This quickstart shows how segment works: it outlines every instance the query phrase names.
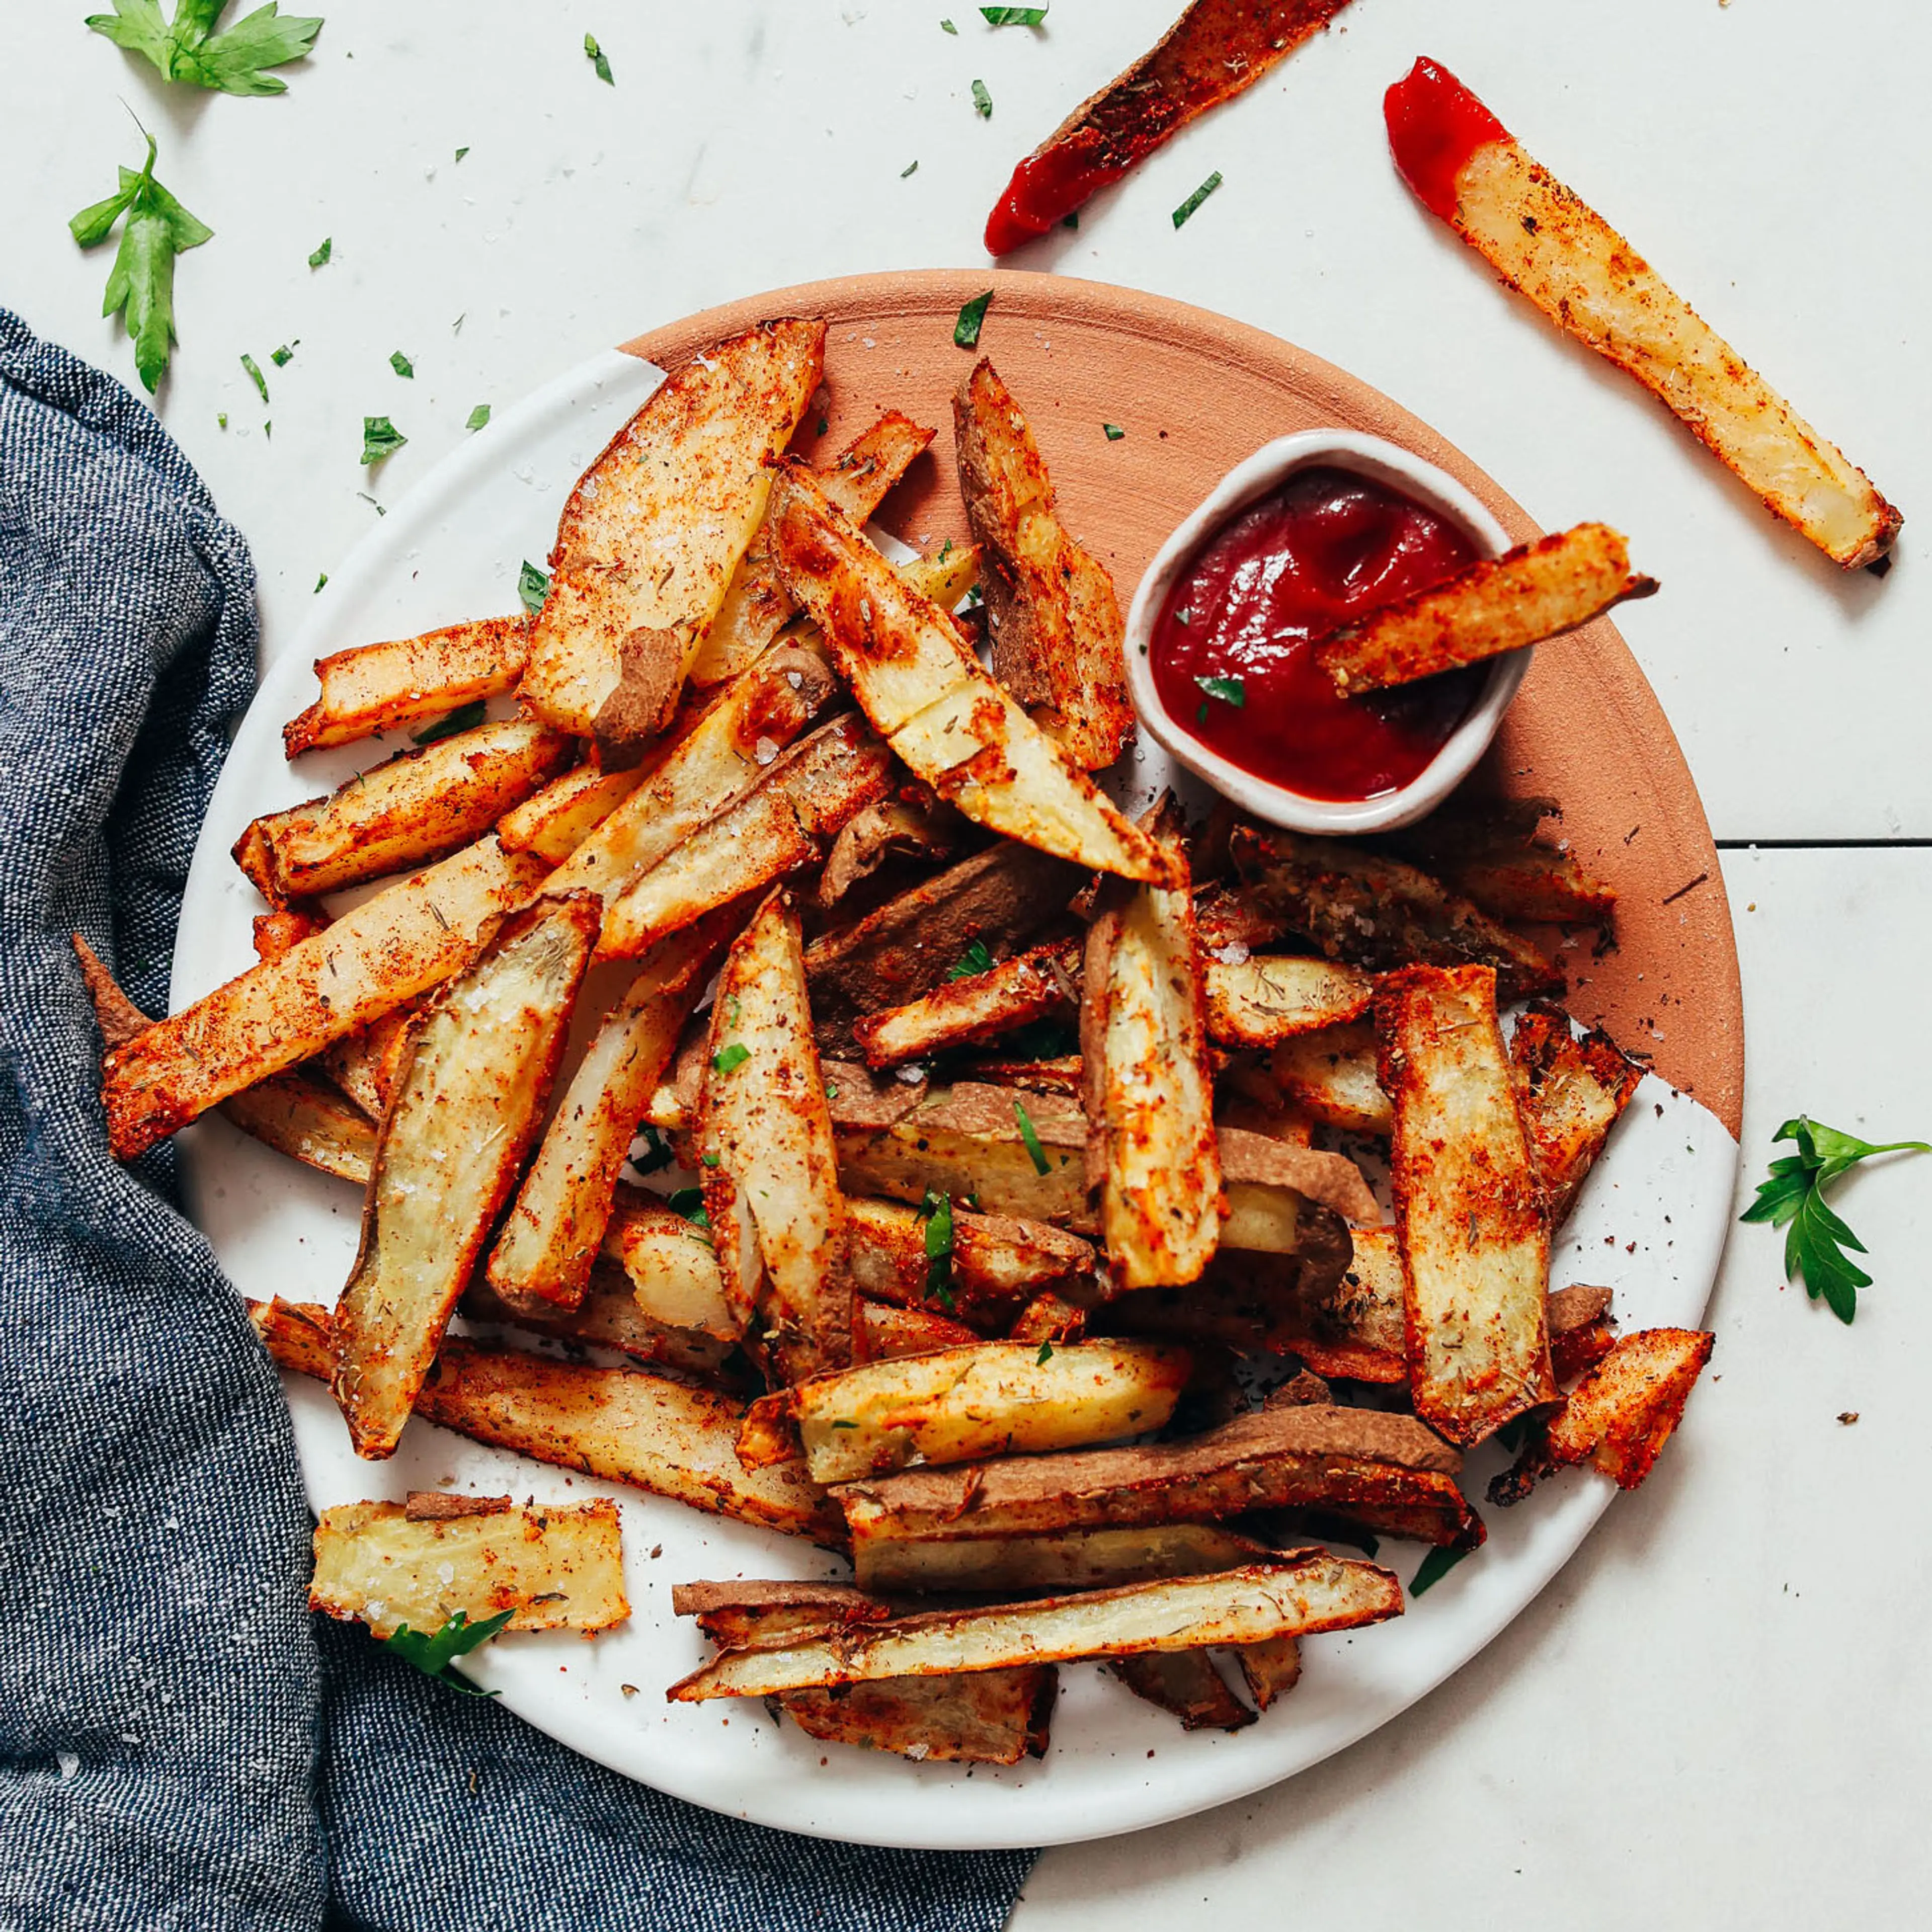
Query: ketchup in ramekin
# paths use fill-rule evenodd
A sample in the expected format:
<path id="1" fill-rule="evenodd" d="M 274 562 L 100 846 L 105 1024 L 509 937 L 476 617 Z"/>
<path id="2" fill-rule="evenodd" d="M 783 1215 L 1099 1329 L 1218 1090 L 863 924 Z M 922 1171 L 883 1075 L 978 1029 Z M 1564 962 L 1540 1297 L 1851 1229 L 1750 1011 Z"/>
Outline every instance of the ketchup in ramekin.
<path id="1" fill-rule="evenodd" d="M 1344 699 L 1313 661 L 1312 641 L 1381 604 L 1431 586 L 1475 560 L 1478 553 L 1463 532 L 1442 514 L 1388 484 L 1336 466 L 1298 470 L 1281 487 L 1236 513 L 1208 539 L 1173 585 L 1152 630 L 1149 662 L 1157 693 L 1172 718 L 1203 745 L 1256 776 L 1315 800 L 1371 800 L 1409 785 L 1430 764 L 1471 710 L 1482 687 L 1483 668 L 1472 667 L 1384 692 Z"/>

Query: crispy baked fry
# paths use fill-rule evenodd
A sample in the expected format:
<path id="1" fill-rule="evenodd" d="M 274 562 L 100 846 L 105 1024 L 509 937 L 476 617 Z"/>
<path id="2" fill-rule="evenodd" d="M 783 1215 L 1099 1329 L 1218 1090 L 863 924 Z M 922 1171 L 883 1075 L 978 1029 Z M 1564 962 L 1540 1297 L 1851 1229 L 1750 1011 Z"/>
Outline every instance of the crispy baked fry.
<path id="1" fill-rule="evenodd" d="M 380 1120 L 386 1112 L 406 1064 L 419 1003 L 413 1000 L 377 1017 L 341 1039 L 331 1042 L 314 1058 L 313 1064 L 370 1120 Z"/>
<path id="2" fill-rule="evenodd" d="M 1366 1012 L 1373 994 L 1373 976 L 1360 969 L 1316 958 L 1257 956 L 1232 962 L 1204 957 L 1201 964 L 1208 1036 L 1217 1044 L 1239 1048 L 1268 1048 L 1289 1038 L 1355 1021 Z"/>
<path id="3" fill-rule="evenodd" d="M 1496 975 L 1488 967 L 1413 967 L 1388 976 L 1378 988 L 1375 1008 L 1381 1082 L 1393 1098 L 1391 1177 L 1406 1287 L 1406 1347 L 1412 1402 L 1418 1415 L 1451 1441 L 1471 1445 L 1557 1394 L 1550 1361 L 1546 1306 L 1550 1239 L 1532 1156 L 1496 1014 Z"/>
<path id="4" fill-rule="evenodd" d="M 979 665 L 948 617 L 912 590 L 826 499 L 806 473 L 795 466 L 782 471 L 772 497 L 776 556 L 792 594 L 811 612 L 862 710 L 908 766 L 974 822 L 1094 868 L 1168 885 L 1176 883 L 1172 855 L 1129 823 Z"/>
<path id="5" fill-rule="evenodd" d="M 106 1056 L 103 1090 L 112 1150 L 118 1159 L 130 1160 L 224 1099 L 314 1054 L 332 1042 L 448 978 L 463 968 L 489 923 L 527 897 L 546 872 L 533 855 L 506 854 L 491 837 L 419 874 L 390 885 L 279 958 L 257 966 Z"/>
<path id="6" fill-rule="evenodd" d="M 1408 683 L 1548 640 L 1576 629 L 1622 602 L 1652 596 L 1658 587 L 1654 580 L 1630 573 L 1625 538 L 1601 524 L 1585 524 L 1472 564 L 1442 583 L 1378 608 L 1360 620 L 1316 641 L 1315 657 L 1345 697 Z"/>
<path id="7" fill-rule="evenodd" d="M 321 688 L 318 700 L 284 728 L 285 754 L 291 759 L 304 752 L 352 742 L 380 731 L 413 727 L 514 688 L 522 673 L 530 646 L 530 620 L 522 615 L 457 623 L 414 638 L 345 650 L 316 661 L 314 669 Z"/>
<path id="8" fill-rule="evenodd" d="M 820 376 L 824 328 L 822 321 L 781 317 L 721 343 L 670 376 L 578 481 L 560 522 L 548 595 L 534 623 L 521 691 L 537 715 L 559 729 L 600 739 L 621 764 L 668 723 L 692 662 L 766 508 L 772 475 L 766 464 L 786 446 Z"/>
<path id="9" fill-rule="evenodd" d="M 826 858 L 817 889 L 816 902 L 821 911 L 835 907 L 890 860 L 907 856 L 939 863 L 956 856 L 967 821 L 920 787 L 914 796 L 891 796 L 866 808 L 841 829 Z"/>
<path id="10" fill-rule="evenodd" d="M 1057 740 L 1078 765 L 1090 771 L 1112 764 L 1135 734 L 1124 652 L 1124 625 L 1112 579 L 1099 560 L 1074 539 L 1058 516 L 1054 490 L 1028 422 L 988 359 L 981 358 L 954 397 L 953 412 L 960 485 L 969 526 L 986 556 L 982 580 L 992 628 L 993 674 L 1034 720 Z"/>
<path id="11" fill-rule="evenodd" d="M 1388 1097 L 1378 1081 L 1372 1024 L 1365 1019 L 1291 1035 L 1276 1046 L 1267 1065 L 1282 1098 L 1314 1120 L 1346 1130 L 1381 1136 L 1390 1132 L 1393 1120 Z"/>
<path id="12" fill-rule="evenodd" d="M 1391 844 L 1402 856 L 1425 868 L 1496 919 L 1520 921 L 1609 924 L 1613 918 L 1616 896 L 1613 886 L 1588 872 L 1570 851 L 1536 842 L 1538 825 L 1546 818 L 1561 818 L 1561 809 L 1552 799 L 1532 798 L 1521 800 L 1452 801 L 1418 824 L 1392 836 Z"/>
<path id="13" fill-rule="evenodd" d="M 1234 1696 L 1206 1650 L 1186 1650 L 1165 1652 L 1144 1652 L 1113 1658 L 1106 1668 L 1138 1697 L 1176 1716 L 1184 1730 L 1214 1729 L 1232 1732 L 1255 1722 L 1257 1714 Z M 1295 1643 L 1292 1636 L 1273 1641 Z"/>
<path id="14" fill-rule="evenodd" d="M 1257 1710 L 1264 1711 L 1278 1698 L 1292 1690 L 1300 1680 L 1301 1666 L 1299 1642 L 1294 1636 L 1286 1636 L 1236 1648 L 1232 1653 Z"/>
<path id="15" fill-rule="evenodd" d="M 857 1304 L 854 1348 L 856 1360 L 862 1363 L 890 1360 L 974 1343 L 982 1339 L 973 1330 L 957 1322 L 926 1310 L 863 1300 Z"/>
<path id="16" fill-rule="evenodd" d="M 1489 111 L 1444 69 L 1421 58 L 1409 75 L 1389 90 L 1384 108 L 1396 164 L 1426 205 L 1486 260 L 1502 281 L 1526 296 L 1574 337 L 1641 382 L 1775 513 L 1846 568 L 1870 564 L 1891 547 L 1902 519 L 1865 476 L 1748 365 L 1599 214 L 1528 154 Z M 1451 116 L 1472 134 L 1446 148 L 1438 128 Z"/>
<path id="17" fill-rule="evenodd" d="M 1600 1029 L 1574 1036 L 1568 1016 L 1560 1008 L 1538 1002 L 1519 1016 L 1510 1044 L 1511 1066 L 1518 1084 L 1520 1104 L 1551 1228 L 1560 1228 L 1610 1133 L 1642 1081 L 1644 1069 L 1628 1058 Z"/>
<path id="18" fill-rule="evenodd" d="M 1090 1243 L 1043 1222 L 950 1208 L 951 1247 L 938 1275 L 927 1246 L 928 1216 L 910 1204 L 859 1196 L 847 1199 L 850 1266 L 856 1292 L 869 1299 L 913 1308 L 939 1308 L 968 1326 L 1002 1334 L 1022 1302 L 1047 1284 L 1090 1273 L 1096 1257 Z M 943 1301 L 935 1293 L 935 1280 L 945 1292 Z"/>
<path id="19" fill-rule="evenodd" d="M 1273 1552 L 1264 1544 L 1208 1522 L 1178 1522 L 1010 1535 L 971 1536 L 944 1540 L 884 1537 L 863 1540 L 854 1550 L 860 1583 L 867 1590 L 942 1595 L 958 1593 L 1048 1594 L 1224 1570 L 1268 1558 Z"/>
<path id="20" fill-rule="evenodd" d="M 854 1023 L 852 1034 L 871 1066 L 883 1069 L 964 1046 L 991 1040 L 1032 1021 L 1070 1006 L 1079 956 L 1073 942 L 1060 940 L 995 964 L 986 970 L 947 980 L 916 1000 L 865 1016 Z"/>
<path id="21" fill-rule="evenodd" d="M 628 770 L 604 771 L 593 764 L 580 764 L 561 775 L 504 815 L 496 827 L 499 838 L 507 850 L 532 851 L 553 866 L 562 866 L 655 769 L 648 759 Z"/>
<path id="22" fill-rule="evenodd" d="M 512 916 L 423 1018 L 401 1089 L 381 1126 L 364 1208 L 361 1247 L 332 1324 L 337 1360 L 333 1386 L 358 1455 L 380 1459 L 392 1454 L 463 1287 L 537 1133 L 597 930 L 596 899 L 584 894 L 536 906 Z"/>
<path id="23" fill-rule="evenodd" d="M 625 1270 L 640 1310 L 653 1320 L 708 1335 L 722 1342 L 735 1342 L 740 1330 L 727 1303 L 712 1240 L 702 1228 L 653 1196 L 620 1181 L 615 1191 L 612 1212 L 603 1236 L 602 1253 Z"/>
<path id="24" fill-rule="evenodd" d="M 395 1502 L 368 1502 L 338 1505 L 322 1511 L 314 1538 L 315 1564 L 308 1607 L 343 1621 L 359 1620 L 386 1640 L 401 1624 L 432 1634 L 460 1610 L 472 1624 L 509 1610 L 508 1630 L 574 1628 L 590 1634 L 626 1621 L 631 1611 L 624 1587 L 618 1506 L 604 1498 L 579 1504 L 515 1508 L 508 1500 L 449 1496 L 428 1499 L 443 1505 L 485 1504 L 450 1513 L 418 1511 Z"/>

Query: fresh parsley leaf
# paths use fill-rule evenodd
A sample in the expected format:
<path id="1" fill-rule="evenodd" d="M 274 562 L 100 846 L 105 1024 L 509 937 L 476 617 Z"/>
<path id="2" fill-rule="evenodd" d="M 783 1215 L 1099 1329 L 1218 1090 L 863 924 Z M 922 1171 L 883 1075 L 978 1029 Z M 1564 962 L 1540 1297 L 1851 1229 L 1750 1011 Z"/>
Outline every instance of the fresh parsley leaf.
<path id="1" fill-rule="evenodd" d="M 993 291 L 990 290 L 962 304 L 956 320 L 953 340 L 956 346 L 969 349 L 976 346 Z"/>
<path id="2" fill-rule="evenodd" d="M 406 445 L 409 439 L 397 430 L 387 416 L 365 416 L 364 422 L 364 444 L 360 461 L 366 466 L 382 460 Z"/>
<path id="3" fill-rule="evenodd" d="M 946 976 L 949 981 L 957 981 L 978 976 L 992 970 L 995 962 L 983 940 L 976 938 L 966 946 L 959 959 L 948 971 Z"/>
<path id="4" fill-rule="evenodd" d="M 308 264 L 313 269 L 329 263 L 332 256 L 332 237 L 328 237 L 308 256 Z"/>
<path id="5" fill-rule="evenodd" d="M 1106 439 L 1110 441 L 1122 440 L 1126 433 L 1124 427 L 1112 423 L 1103 423 L 1102 426 Z"/>
<path id="6" fill-rule="evenodd" d="M 412 734 L 412 742 L 419 746 L 429 745 L 464 731 L 475 728 L 484 723 L 488 711 L 484 700 L 478 698 L 457 708 L 425 725 L 421 730 Z"/>
<path id="7" fill-rule="evenodd" d="M 634 1156 L 632 1163 L 640 1174 L 650 1174 L 674 1165 L 675 1158 L 673 1150 L 656 1126 L 647 1124 L 642 1127 L 640 1137 L 645 1144 L 645 1152 L 640 1156 Z"/>
<path id="8" fill-rule="evenodd" d="M 971 96 L 976 111 L 981 118 L 990 118 L 994 110 L 992 97 L 983 80 L 976 78 L 970 83 Z"/>
<path id="9" fill-rule="evenodd" d="M 284 344 L 272 352 L 271 360 L 279 368 L 284 368 L 294 358 L 294 345 Z"/>
<path id="10" fill-rule="evenodd" d="M 1048 15 L 1048 6 L 1044 4 L 1036 6 L 1005 5 L 982 5 L 980 9 L 983 19 L 990 26 L 998 27 L 1012 26 L 1036 27 L 1043 24 Z"/>
<path id="11" fill-rule="evenodd" d="M 951 1286 L 951 1268 L 956 1239 L 950 1197 L 927 1190 L 920 1209 L 924 1220 L 924 1245 L 927 1262 L 926 1298 L 938 1300 L 949 1314 L 955 1310 L 956 1303 Z"/>
<path id="12" fill-rule="evenodd" d="M 710 1226 L 707 1212 L 704 1204 L 701 1190 L 697 1187 L 689 1187 L 674 1191 L 668 1198 L 667 1205 L 698 1227 L 709 1229 Z"/>
<path id="13" fill-rule="evenodd" d="M 454 152 L 454 162 L 459 164 L 471 150 L 469 145 L 458 148 Z"/>
<path id="14" fill-rule="evenodd" d="M 241 363 L 253 382 L 265 404 L 269 401 L 269 394 L 264 375 L 251 356 L 244 352 L 240 357 Z"/>
<path id="15" fill-rule="evenodd" d="M 392 369 L 398 376 L 407 380 L 414 380 L 413 363 L 399 350 L 392 352 L 389 360 Z"/>
<path id="16" fill-rule="evenodd" d="M 550 580 L 548 574 L 526 560 L 520 566 L 518 586 L 519 596 L 526 610 L 533 614 L 541 613 L 545 602 Z"/>
<path id="17" fill-rule="evenodd" d="M 1053 1358 L 1054 1352 L 1050 1339 L 1042 1340 L 1036 1360 L 1036 1366 L 1045 1366 Z"/>
<path id="18" fill-rule="evenodd" d="M 485 402 L 476 406 L 470 412 L 465 424 L 466 429 L 471 431 L 478 430 L 488 425 L 491 417 L 491 406 Z"/>
<path id="19" fill-rule="evenodd" d="M 328 581 L 327 573 L 320 573 L 313 594 L 319 594 Z"/>
<path id="20" fill-rule="evenodd" d="M 1468 1550 L 1434 1547 L 1426 1554 L 1409 1585 L 1408 1594 L 1412 1600 L 1426 1593 L 1447 1575 L 1470 1553 Z"/>
<path id="21" fill-rule="evenodd" d="M 609 62 L 593 35 L 587 32 L 584 34 L 584 50 L 586 56 L 592 63 L 597 77 L 607 84 L 614 86 L 614 77 Z"/>
<path id="22" fill-rule="evenodd" d="M 717 1168 L 722 1164 L 722 1156 L 717 1152 L 710 1152 L 700 1156 L 700 1165 L 708 1168 Z"/>
<path id="23" fill-rule="evenodd" d="M 1022 1140 L 1037 1174 L 1044 1177 L 1049 1171 L 1049 1163 L 1036 1130 L 1023 1102 L 1016 1097 L 1013 1107 Z"/>
<path id="24" fill-rule="evenodd" d="M 115 14 L 88 16 L 85 24 L 127 50 L 143 56 L 170 82 L 178 81 L 244 97 L 272 95 L 286 92 L 286 83 L 266 70 L 302 59 L 310 52 L 325 22 L 320 17 L 280 16 L 276 0 L 247 15 L 224 33 L 212 32 L 227 0 L 177 0 L 172 24 L 164 24 L 158 0 L 114 0 Z"/>
<path id="25" fill-rule="evenodd" d="M 903 179 L 908 178 L 916 172 L 919 165 L 918 160 L 916 158 L 906 168 L 902 170 L 900 178 Z"/>
<path id="26" fill-rule="evenodd" d="M 1244 680 L 1238 676 L 1198 676 L 1196 681 L 1199 688 L 1210 697 L 1220 700 L 1238 709 L 1245 707 L 1245 689 Z"/>
<path id="27" fill-rule="evenodd" d="M 1172 213 L 1173 227 L 1178 230 L 1184 226 L 1207 199 L 1222 185 L 1223 178 L 1220 171 L 1215 170 Z"/>
<path id="28" fill-rule="evenodd" d="M 428 1676 L 466 1695 L 481 1697 L 499 1694 L 476 1686 L 452 1668 L 454 1659 L 474 1650 L 500 1632 L 514 1616 L 514 1610 L 506 1610 L 472 1624 L 464 1610 L 455 1611 L 438 1632 L 430 1635 L 413 1630 L 404 1622 L 384 1641 L 387 1648 Z"/>
<path id="29" fill-rule="evenodd" d="M 1799 1153 L 1774 1160 L 1742 1221 L 1787 1228 L 1784 1265 L 1788 1279 L 1802 1279 L 1810 1299 L 1822 1298 L 1841 1321 L 1849 1324 L 1855 1317 L 1858 1289 L 1871 1286 L 1872 1278 L 1844 1252 L 1867 1252 L 1864 1245 L 1823 1200 L 1823 1190 L 1850 1168 L 1874 1156 L 1896 1152 L 1932 1150 L 1932 1144 L 1913 1141 L 1874 1144 L 1802 1116 L 1784 1123 L 1772 1139 L 1795 1142 Z"/>
<path id="30" fill-rule="evenodd" d="M 713 1070 L 722 1076 L 730 1073 L 750 1058 L 749 1048 L 741 1042 L 734 1042 L 725 1046 L 713 1056 L 712 1064 Z"/>

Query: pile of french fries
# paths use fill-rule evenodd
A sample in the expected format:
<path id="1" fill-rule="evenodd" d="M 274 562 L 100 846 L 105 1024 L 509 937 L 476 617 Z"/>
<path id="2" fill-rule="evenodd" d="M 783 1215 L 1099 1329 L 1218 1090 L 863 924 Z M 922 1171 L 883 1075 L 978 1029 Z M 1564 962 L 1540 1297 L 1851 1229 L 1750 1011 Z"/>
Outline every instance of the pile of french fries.
<path id="1" fill-rule="evenodd" d="M 860 531 L 930 433 L 890 415 L 826 468 L 785 453 L 823 375 L 824 324 L 788 317 L 718 344 L 670 376 L 582 478 L 564 512 L 543 608 L 332 656 L 290 752 L 416 729 L 427 740 L 311 803 L 255 820 L 235 854 L 264 897 L 256 967 L 179 1014 L 151 1022 L 82 950 L 106 1040 L 103 1098 L 113 1150 L 130 1160 L 208 1111 L 365 1192 L 360 1252 L 333 1310 L 272 1302 L 253 1312 L 276 1361 L 330 1384 L 358 1454 L 388 1456 L 411 1420 L 850 1554 L 854 1583 L 689 1582 L 676 1598 L 717 1648 L 671 1697 L 767 1696 L 808 1733 L 932 1759 L 1010 1762 L 1045 1750 L 1059 1664 L 1092 1658 L 1186 1724 L 1238 1727 L 1294 1684 L 1301 1637 L 1399 1615 L 1401 1587 L 1371 1556 L 1381 1536 L 1468 1551 L 1486 1532 L 1460 1480 L 1465 1451 L 1508 1428 L 1523 1436 L 1498 1504 L 1570 1463 L 1641 1480 L 1702 1364 L 1708 1336 L 1616 1333 L 1604 1291 L 1548 1287 L 1551 1242 L 1642 1073 L 1601 1034 L 1575 1035 L 1535 926 L 1608 922 L 1614 896 L 1538 832 L 1553 806 L 1461 806 L 1373 848 L 1222 820 L 1196 832 L 1170 797 L 1130 819 L 1094 782 L 1132 735 L 1114 587 L 1067 526 L 1021 406 L 984 362 L 959 391 L 956 428 L 972 542 L 896 566 Z M 511 1612 L 512 1628 L 607 1629 L 626 1617 L 616 1516 L 433 1495 L 328 1510 L 317 1533 L 315 1606 L 378 1630 Z M 619 960 L 628 977 L 574 1057 L 566 1048 L 592 965 Z M 451 711 L 514 692 L 517 716 L 442 733 Z M 1387 1142 L 1393 1224 L 1354 1157 Z M 1535 998 L 1506 1040 L 1498 1004 Z M 386 880 L 345 911 L 328 897 Z"/>

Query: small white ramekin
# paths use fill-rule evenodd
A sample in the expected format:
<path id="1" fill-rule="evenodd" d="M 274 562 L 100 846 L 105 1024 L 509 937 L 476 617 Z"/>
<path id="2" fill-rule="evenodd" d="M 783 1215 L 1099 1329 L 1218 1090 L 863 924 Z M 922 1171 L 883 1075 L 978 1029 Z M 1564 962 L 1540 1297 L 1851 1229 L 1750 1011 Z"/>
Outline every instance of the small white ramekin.
<path id="1" fill-rule="evenodd" d="M 1244 770 L 1198 740 L 1166 709 L 1156 687 L 1148 652 L 1156 623 L 1172 587 L 1209 538 L 1234 515 L 1304 469 L 1331 466 L 1388 485 L 1427 506 L 1460 530 L 1480 556 L 1492 558 L 1510 547 L 1497 519 L 1462 484 L 1439 469 L 1392 442 L 1364 434 L 1337 430 L 1304 431 L 1271 441 L 1230 471 L 1166 541 L 1144 574 L 1132 601 L 1126 627 L 1126 655 L 1132 698 L 1142 724 L 1176 760 L 1250 814 L 1288 829 L 1316 835 L 1346 836 L 1394 829 L 1413 823 L 1434 809 L 1475 766 L 1489 746 L 1528 668 L 1532 650 L 1528 647 L 1490 659 L 1478 701 L 1427 766 L 1406 787 L 1369 801 L 1336 801 L 1308 796 Z"/>

